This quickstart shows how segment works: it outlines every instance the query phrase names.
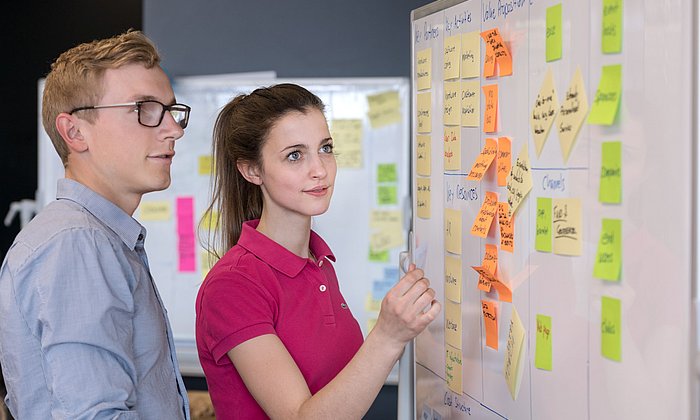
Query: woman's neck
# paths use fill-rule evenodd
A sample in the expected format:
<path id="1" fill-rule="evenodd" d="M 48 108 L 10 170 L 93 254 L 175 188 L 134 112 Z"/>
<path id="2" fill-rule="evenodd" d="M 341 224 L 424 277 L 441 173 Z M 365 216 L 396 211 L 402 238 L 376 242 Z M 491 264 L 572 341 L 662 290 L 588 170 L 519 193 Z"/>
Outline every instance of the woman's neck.
<path id="1" fill-rule="evenodd" d="M 262 233 L 296 255 L 303 258 L 311 258 L 311 254 L 309 248 L 309 243 L 311 223 L 311 218 L 301 218 L 297 221 L 291 222 L 287 220 L 282 221 L 278 218 L 270 217 L 264 210 L 256 230 Z"/>

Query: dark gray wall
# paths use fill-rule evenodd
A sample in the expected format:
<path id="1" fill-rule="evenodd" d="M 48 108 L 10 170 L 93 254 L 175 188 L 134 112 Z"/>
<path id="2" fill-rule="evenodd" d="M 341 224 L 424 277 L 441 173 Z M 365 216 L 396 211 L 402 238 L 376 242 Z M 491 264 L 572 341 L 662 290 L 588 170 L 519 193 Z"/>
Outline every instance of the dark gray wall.
<path id="1" fill-rule="evenodd" d="M 279 77 L 335 77 L 410 76 L 410 11 L 430 2 L 426 0 L 239 0 L 235 1 L 213 0 L 144 0 L 143 31 L 155 41 L 164 57 L 163 65 L 172 76 L 275 70 Z"/>

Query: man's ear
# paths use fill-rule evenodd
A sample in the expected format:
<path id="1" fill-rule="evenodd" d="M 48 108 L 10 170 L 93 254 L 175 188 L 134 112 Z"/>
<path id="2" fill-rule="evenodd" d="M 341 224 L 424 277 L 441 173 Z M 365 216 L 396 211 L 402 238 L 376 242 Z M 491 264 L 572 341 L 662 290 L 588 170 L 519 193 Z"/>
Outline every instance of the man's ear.
<path id="1" fill-rule="evenodd" d="M 60 113 L 56 118 L 56 127 L 61 136 L 64 140 L 71 152 L 75 152 L 79 153 L 88 150 L 88 145 L 80 129 L 81 122 L 78 118 L 67 113 Z"/>
<path id="2" fill-rule="evenodd" d="M 262 180 L 258 166 L 250 162 L 246 161 L 239 160 L 236 164 L 238 170 L 241 174 L 247 181 L 252 183 L 256 185 L 262 185 Z"/>

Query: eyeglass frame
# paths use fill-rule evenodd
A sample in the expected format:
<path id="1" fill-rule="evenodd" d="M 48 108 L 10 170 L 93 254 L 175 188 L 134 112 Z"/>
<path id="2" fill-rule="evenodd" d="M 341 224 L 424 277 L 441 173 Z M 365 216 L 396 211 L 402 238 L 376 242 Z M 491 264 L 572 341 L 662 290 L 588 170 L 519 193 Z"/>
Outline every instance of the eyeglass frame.
<path id="1" fill-rule="evenodd" d="M 69 115 L 73 115 L 73 113 L 84 110 L 122 107 L 135 106 L 137 107 L 138 120 L 139 124 L 146 127 L 153 128 L 160 126 L 164 117 L 165 113 L 170 111 L 176 107 L 184 107 L 185 111 L 184 126 L 178 122 L 178 124 L 183 130 L 187 127 L 189 120 L 189 116 L 191 111 L 191 107 L 187 105 L 178 103 L 166 105 L 156 100 L 144 100 L 127 103 L 122 103 L 79 107 L 75 108 L 68 113 Z M 152 102 L 160 104 L 162 107 L 162 111 L 159 119 L 157 125 L 150 125 L 144 124 L 141 120 L 141 105 L 148 102 Z"/>

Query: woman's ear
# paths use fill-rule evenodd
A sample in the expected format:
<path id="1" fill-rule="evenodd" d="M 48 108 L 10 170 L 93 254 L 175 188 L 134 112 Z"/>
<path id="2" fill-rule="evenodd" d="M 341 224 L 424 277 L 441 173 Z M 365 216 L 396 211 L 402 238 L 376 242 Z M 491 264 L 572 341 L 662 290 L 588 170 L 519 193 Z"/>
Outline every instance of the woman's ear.
<path id="1" fill-rule="evenodd" d="M 80 122 L 77 117 L 75 117 L 67 113 L 60 113 L 56 118 L 56 128 L 70 150 L 71 152 L 75 152 L 79 153 L 88 150 L 88 145 L 80 129 Z"/>
<path id="2" fill-rule="evenodd" d="M 262 179 L 260 175 L 260 171 L 259 166 L 250 162 L 239 160 L 236 164 L 238 170 L 241 174 L 247 181 L 256 185 L 262 185 Z"/>

